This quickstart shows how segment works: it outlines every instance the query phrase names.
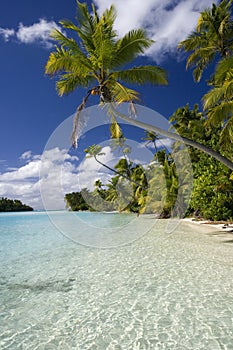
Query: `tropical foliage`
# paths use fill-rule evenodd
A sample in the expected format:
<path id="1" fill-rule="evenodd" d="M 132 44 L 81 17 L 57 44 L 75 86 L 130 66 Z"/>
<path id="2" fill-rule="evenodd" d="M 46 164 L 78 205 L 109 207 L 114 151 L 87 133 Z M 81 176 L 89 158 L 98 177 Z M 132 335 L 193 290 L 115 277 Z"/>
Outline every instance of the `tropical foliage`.
<path id="1" fill-rule="evenodd" d="M 186 188 L 190 181 L 185 161 L 181 162 L 182 168 L 177 171 L 177 158 L 174 162 L 174 157 L 183 146 L 179 141 L 172 144 L 171 153 L 156 140 L 153 146 L 155 134 L 147 134 L 141 141 L 152 141 L 150 150 L 154 151 L 154 155 L 147 167 L 131 162 L 129 151 L 126 160 L 122 150 L 122 157 L 112 169 L 97 158 L 101 158 L 102 150 L 100 146 L 94 145 L 89 147 L 85 152 L 90 156 L 96 157 L 96 161 L 111 171 L 112 177 L 108 183 L 102 183 L 100 179 L 96 179 L 94 192 L 84 189 L 84 193 L 74 193 L 66 195 L 67 207 L 73 210 L 87 210 L 110 211 L 114 210 L 141 213 L 152 213 L 161 218 L 167 218 L 171 216 L 184 216 L 183 208 L 187 208 L 186 215 L 194 215 L 212 220 L 233 220 L 233 178 L 231 170 L 212 157 L 192 147 L 188 147 L 193 167 L 194 186 L 189 207 Z M 196 137 L 198 141 L 214 149 L 219 150 L 219 140 L 221 129 L 217 126 L 214 130 L 206 127 L 206 118 L 196 105 L 192 109 L 187 105 L 180 108 L 171 116 L 170 120 L 174 128 L 181 134 L 191 137 Z M 178 193 L 182 191 L 182 197 Z M 86 204 L 84 198 L 88 199 Z"/>
<path id="2" fill-rule="evenodd" d="M 233 182 L 232 171 L 212 157 L 189 146 L 189 151 L 193 167 L 194 185 L 191 201 L 188 210 L 188 214 L 196 214 L 201 217 L 212 220 L 225 220 L 233 218 Z M 197 105 L 195 105 L 192 111 L 187 104 L 186 106 L 177 110 L 170 119 L 174 127 L 179 130 L 180 133 L 190 137 L 196 137 L 198 141 L 214 149 L 219 150 L 220 146 L 219 141 L 222 131 L 220 126 L 212 126 L 211 128 L 207 125 L 205 116 L 199 110 Z M 228 153 L 231 158 L 233 155 L 233 149 L 228 148 Z M 179 147 L 179 144 L 175 143 L 174 147 Z"/>
<path id="3" fill-rule="evenodd" d="M 128 84 L 143 84 L 147 82 L 154 84 L 167 84 L 165 71 L 159 67 L 149 65 L 132 67 L 133 60 L 151 46 L 153 41 L 149 39 L 145 31 L 140 29 L 130 31 L 120 39 L 114 29 L 116 13 L 113 5 L 99 17 L 93 4 L 91 12 L 85 3 L 77 2 L 78 10 L 77 25 L 67 20 L 61 21 L 62 31 L 55 30 L 52 35 L 57 42 L 56 50 L 50 54 L 46 67 L 46 74 L 58 77 L 56 85 L 59 96 L 68 94 L 80 87 L 86 88 L 88 92 L 77 109 L 72 137 L 73 144 L 76 146 L 79 117 L 90 95 L 96 95 L 101 103 L 111 102 L 110 129 L 112 140 L 111 149 L 120 149 L 122 156 L 113 169 L 101 160 L 102 149 L 97 145 L 88 146 L 85 153 L 111 172 L 112 176 L 108 183 L 102 183 L 100 179 L 96 179 L 93 192 L 85 188 L 79 193 L 66 194 L 67 207 L 73 210 L 109 210 L 130 211 L 140 213 L 154 213 L 164 218 L 172 215 L 183 216 L 183 210 L 187 205 L 187 185 L 189 181 L 186 168 L 178 170 L 176 162 L 182 146 L 179 135 L 188 147 L 193 167 L 194 187 L 188 213 L 194 213 L 210 219 L 228 219 L 233 217 L 232 201 L 233 157 L 232 141 L 233 129 L 232 103 L 233 39 L 232 0 L 222 0 L 218 5 L 214 4 L 209 8 L 201 12 L 195 31 L 178 45 L 188 53 L 187 67 L 194 67 L 194 80 L 199 81 L 204 71 L 213 62 L 218 62 L 216 70 L 209 80 L 210 90 L 203 98 L 204 106 L 203 113 L 196 104 L 192 110 L 187 104 L 179 109 L 169 118 L 174 130 L 166 131 L 136 120 L 133 102 L 139 100 L 139 95 L 136 90 L 129 88 Z M 130 149 L 126 144 L 126 140 L 116 116 L 145 130 L 144 144 L 148 147 L 153 145 L 154 156 L 147 168 L 130 160 Z M 113 102 L 119 103 L 128 102 L 134 115 L 132 118 L 116 112 Z M 162 148 L 157 139 L 162 135 L 175 140 L 170 151 Z M 72 33 L 69 38 L 65 31 Z"/>
<path id="4" fill-rule="evenodd" d="M 228 169 L 211 157 L 203 156 L 202 153 L 196 172 L 194 182 L 194 187 L 189 209 L 190 213 L 195 213 L 200 216 L 210 220 L 233 220 L 233 179 L 230 179 L 230 173 Z"/>
<path id="5" fill-rule="evenodd" d="M 212 128 L 217 125 L 221 127 L 220 142 L 225 152 L 228 148 L 228 145 L 233 143 L 233 56 L 223 59 L 218 65 L 214 77 L 214 86 L 204 97 L 204 108 L 207 112 L 208 117 L 206 125 Z"/>
<path id="6" fill-rule="evenodd" d="M 233 49 L 233 21 L 231 17 L 231 12 L 232 0 L 222 0 L 219 5 L 213 4 L 212 8 L 208 8 L 201 12 L 196 28 L 188 37 L 188 38 L 179 43 L 179 47 L 188 52 L 191 52 L 188 58 L 186 68 L 195 67 L 193 73 L 194 78 L 197 83 L 201 79 L 204 69 L 208 67 L 211 62 L 217 59 L 232 55 Z"/>
<path id="7" fill-rule="evenodd" d="M 232 0 L 222 0 L 219 5 L 213 4 L 212 8 L 208 8 L 201 12 L 196 29 L 188 38 L 180 43 L 179 47 L 184 49 L 188 52 L 191 52 L 187 60 L 187 67 L 195 66 L 194 77 L 196 81 L 200 80 L 204 69 L 214 60 L 218 59 L 219 63 L 209 83 L 213 87 L 204 97 L 204 110 L 208 117 L 204 126 L 213 130 L 216 126 L 221 128 L 219 142 L 221 146 L 219 150 L 223 154 L 230 158 L 229 149 L 228 145 L 233 142 L 233 109 L 232 105 L 233 91 L 233 82 L 232 78 L 233 74 L 233 22 L 231 10 L 232 10 Z"/>

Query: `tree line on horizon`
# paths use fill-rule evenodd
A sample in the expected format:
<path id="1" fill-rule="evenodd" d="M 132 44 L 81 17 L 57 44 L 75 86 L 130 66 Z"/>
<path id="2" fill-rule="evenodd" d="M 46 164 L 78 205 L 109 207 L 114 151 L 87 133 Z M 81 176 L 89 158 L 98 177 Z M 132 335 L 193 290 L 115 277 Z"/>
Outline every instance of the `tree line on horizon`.
<path id="1" fill-rule="evenodd" d="M 0 212 L 10 212 L 27 211 L 33 211 L 33 208 L 27 205 L 23 204 L 20 200 L 14 199 L 14 200 L 6 198 L 7 197 L 1 197 L 0 200 Z"/>
<path id="2" fill-rule="evenodd" d="M 208 82 L 210 89 L 203 97 L 203 111 L 199 111 L 197 105 L 191 110 L 188 105 L 179 108 L 169 119 L 189 150 L 194 172 L 194 187 L 190 204 L 188 211 L 197 212 L 204 217 L 216 220 L 233 218 L 233 149 L 232 145 L 233 137 L 233 35 L 232 0 L 222 0 L 219 5 L 215 4 L 201 12 L 195 30 L 177 46 L 188 53 L 187 62 L 187 68 L 194 68 L 193 72 L 194 80 L 198 83 L 202 77 L 203 72 L 212 62 L 216 62 L 216 67 Z M 51 52 L 45 69 L 46 73 L 51 76 L 59 76 L 56 85 L 59 96 L 71 93 L 79 87 L 85 87 L 88 92 L 77 109 L 74 121 L 74 128 L 72 134 L 72 142 L 75 148 L 78 143 L 77 137 L 79 125 L 79 117 L 91 95 L 99 96 L 100 103 L 110 104 L 128 102 L 134 115 L 134 107 L 133 102 L 140 101 L 138 92 L 128 87 L 128 83 L 141 85 L 148 82 L 157 85 L 168 85 L 166 72 L 160 67 L 151 65 L 122 68 L 130 63 L 154 43 L 143 29 L 132 30 L 119 39 L 113 27 L 117 15 L 113 5 L 100 16 L 93 4 L 90 12 L 87 4 L 77 1 L 77 25 L 68 20 L 61 21 L 62 28 L 76 35 L 76 39 L 67 36 L 57 29 L 53 31 L 52 36 L 57 42 L 56 50 Z M 157 152 L 155 152 L 156 163 L 160 165 L 165 175 L 166 191 L 164 206 L 164 216 L 166 208 L 169 216 L 174 208 L 169 196 L 176 198 L 176 180 L 177 175 L 174 162 L 171 156 L 165 151 L 163 162 L 159 161 Z M 131 209 L 140 207 L 139 211 L 143 211 L 143 201 L 148 200 L 147 189 L 143 189 L 142 181 L 135 174 L 140 172 L 135 166 L 131 170 L 128 162 L 128 170 L 120 175 L 116 175 L 112 179 L 124 176 L 130 179 L 137 178 L 136 182 L 141 181 L 139 186 L 134 182 L 134 196 L 136 200 Z M 112 108 L 110 116 L 111 120 L 110 131 L 112 139 L 119 140 L 124 136 L 117 118 L 122 118 L 136 126 L 136 120 L 131 116 L 118 116 Z M 158 132 L 175 140 L 173 147 L 177 148 L 182 147 L 175 133 L 160 130 L 153 125 L 141 123 L 142 127 L 149 133 L 156 135 Z M 97 189 L 102 196 L 107 196 L 106 191 L 113 190 L 113 183 L 111 188 L 105 189 L 101 188 Z M 159 176 L 154 169 L 155 173 L 149 181 L 157 181 Z"/>

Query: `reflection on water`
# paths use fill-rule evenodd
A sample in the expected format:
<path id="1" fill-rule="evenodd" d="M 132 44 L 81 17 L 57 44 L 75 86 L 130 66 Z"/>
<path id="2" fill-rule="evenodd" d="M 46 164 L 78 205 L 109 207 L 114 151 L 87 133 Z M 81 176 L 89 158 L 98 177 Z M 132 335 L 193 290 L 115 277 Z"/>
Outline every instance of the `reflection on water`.
<path id="1" fill-rule="evenodd" d="M 97 249 L 76 244 L 61 235 L 51 223 L 45 214 L 33 215 L 26 216 L 0 215 L 1 247 L 0 298 L 1 302 L 0 321 L 0 349 L 95 349 L 104 350 L 123 349 L 127 350 L 146 349 L 206 350 L 233 349 L 233 244 L 226 243 L 216 235 L 202 233 L 208 229 L 186 224 L 179 225 L 173 234 L 165 234 L 167 221 L 159 220 L 154 228 L 137 240 L 127 245 L 110 249 Z"/>

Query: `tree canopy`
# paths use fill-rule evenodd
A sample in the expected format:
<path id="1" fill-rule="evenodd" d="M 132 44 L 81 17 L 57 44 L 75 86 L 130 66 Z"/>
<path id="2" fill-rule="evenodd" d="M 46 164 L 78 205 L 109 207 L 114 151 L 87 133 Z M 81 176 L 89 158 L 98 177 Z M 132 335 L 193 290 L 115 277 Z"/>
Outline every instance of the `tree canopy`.
<path id="1" fill-rule="evenodd" d="M 1 197 L 3 198 L 0 198 L 0 212 L 9 212 L 26 211 L 33 211 L 33 208 L 29 206 L 24 204 L 19 200 L 15 199 L 16 200 L 9 199 L 5 197 Z"/>

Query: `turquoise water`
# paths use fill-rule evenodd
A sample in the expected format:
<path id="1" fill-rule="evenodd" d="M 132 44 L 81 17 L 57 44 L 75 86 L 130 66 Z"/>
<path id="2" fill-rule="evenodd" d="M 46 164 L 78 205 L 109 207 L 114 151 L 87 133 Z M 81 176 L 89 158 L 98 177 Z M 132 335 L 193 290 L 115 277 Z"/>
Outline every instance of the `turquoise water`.
<path id="1" fill-rule="evenodd" d="M 101 214 L 79 213 L 77 231 L 81 230 L 88 221 L 88 231 L 92 230 L 88 242 L 101 232 L 98 243 L 107 236 L 108 225 L 115 228 L 112 248 L 101 249 L 85 245 L 85 239 L 79 244 L 67 238 L 53 224 L 63 223 L 62 230 L 69 224 L 66 218 L 70 214 L 57 212 L 48 216 L 44 213 L 0 214 L 0 299 L 1 303 L 0 316 L 0 349 L 35 349 L 116 350 L 123 349 L 127 350 L 148 349 L 204 350 L 233 349 L 233 241 L 230 235 L 225 238 L 209 229 L 185 223 L 180 224 L 172 234 L 166 234 L 167 220 L 158 220 L 152 228 L 151 222 L 156 219 L 149 217 L 140 217 L 136 221 L 134 217 L 121 214 Z M 127 234 L 125 229 L 130 221 L 131 236 L 135 225 L 135 240 L 132 235 L 128 244 L 116 246 L 116 232 Z M 144 235 L 138 236 L 138 227 L 144 228 Z M 81 233 L 76 237 L 70 238 L 82 240 Z M 119 244 L 123 241 L 120 236 Z"/>

